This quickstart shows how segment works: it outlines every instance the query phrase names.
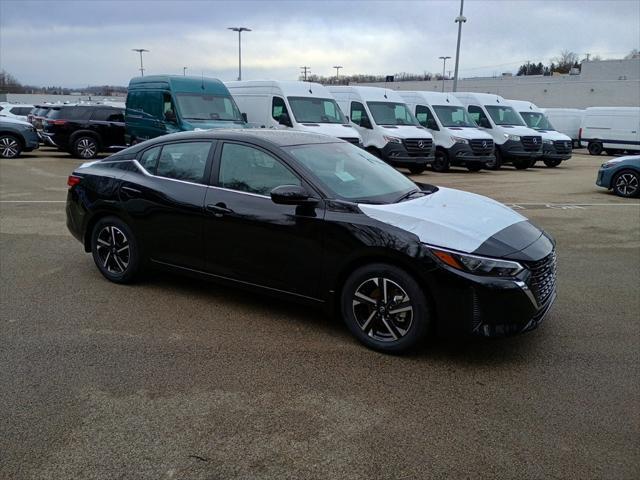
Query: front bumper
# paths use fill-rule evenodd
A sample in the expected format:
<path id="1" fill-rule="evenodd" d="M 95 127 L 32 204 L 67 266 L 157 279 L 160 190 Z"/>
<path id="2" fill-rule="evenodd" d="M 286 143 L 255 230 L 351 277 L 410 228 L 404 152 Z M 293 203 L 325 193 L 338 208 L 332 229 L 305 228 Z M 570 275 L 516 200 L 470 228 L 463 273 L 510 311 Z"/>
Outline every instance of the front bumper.
<path id="1" fill-rule="evenodd" d="M 388 163 L 396 167 L 427 166 L 434 161 L 435 157 L 433 147 L 423 155 L 418 156 L 410 155 L 409 153 L 402 144 L 392 143 L 387 143 L 381 152 L 382 158 Z"/>
<path id="2" fill-rule="evenodd" d="M 36 131 L 26 131 L 28 132 L 23 132 L 23 136 L 25 141 L 24 151 L 31 151 L 39 148 L 40 143 L 38 135 Z"/>
<path id="3" fill-rule="evenodd" d="M 543 155 L 542 145 L 538 150 L 525 150 L 525 149 L 521 142 L 513 140 L 508 140 L 500 145 L 496 145 L 502 155 L 503 159 L 507 160 L 510 159 L 541 159 Z"/>
<path id="4" fill-rule="evenodd" d="M 46 145 L 57 148 L 58 146 L 53 139 L 53 134 L 50 134 L 42 130 L 41 135 L 43 141 Z"/>
<path id="5" fill-rule="evenodd" d="M 554 146 L 545 144 L 543 147 L 543 152 L 542 159 L 557 160 L 562 160 L 562 161 L 570 159 L 572 156 L 572 152 L 565 153 L 561 153 L 557 152 Z"/>
<path id="6" fill-rule="evenodd" d="M 450 165 L 460 166 L 479 165 L 483 166 L 496 159 L 494 153 L 483 155 L 476 155 L 468 144 L 456 143 L 448 149 L 448 157 Z"/>
<path id="7" fill-rule="evenodd" d="M 604 188 L 611 189 L 611 181 L 613 169 L 603 169 L 601 168 L 598 172 L 596 181 L 596 185 Z"/>

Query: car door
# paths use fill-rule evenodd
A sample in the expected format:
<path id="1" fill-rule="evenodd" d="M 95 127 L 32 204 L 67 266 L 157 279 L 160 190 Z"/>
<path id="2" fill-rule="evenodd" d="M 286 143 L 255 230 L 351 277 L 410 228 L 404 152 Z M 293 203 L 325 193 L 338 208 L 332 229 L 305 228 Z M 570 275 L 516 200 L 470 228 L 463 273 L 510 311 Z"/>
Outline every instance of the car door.
<path id="1" fill-rule="evenodd" d="M 272 189 L 281 185 L 302 185 L 313 191 L 284 161 L 273 153 L 254 145 L 237 142 L 223 142 L 218 147 L 212 175 L 212 185 L 206 191 L 205 208 L 208 213 L 204 230 L 207 270 L 216 275 L 287 292 L 306 297 L 317 298 L 321 272 L 322 252 L 322 229 L 324 210 L 322 201 L 313 207 L 274 204 L 269 196 Z"/>
<path id="2" fill-rule="evenodd" d="M 134 229 L 142 244 L 143 251 L 152 261 L 199 270 L 204 268 L 203 232 L 204 218 L 204 201 L 207 188 L 205 179 L 209 178 L 211 159 L 214 142 L 207 140 L 192 140 L 154 146 L 142 152 L 136 160 L 141 167 L 123 176 L 119 194 L 122 206 L 133 222 Z"/>
<path id="3" fill-rule="evenodd" d="M 116 109 L 104 108 L 97 108 L 92 113 L 90 124 L 90 129 L 99 134 L 102 148 L 108 148 L 112 146 L 124 146 L 124 115 Z"/>

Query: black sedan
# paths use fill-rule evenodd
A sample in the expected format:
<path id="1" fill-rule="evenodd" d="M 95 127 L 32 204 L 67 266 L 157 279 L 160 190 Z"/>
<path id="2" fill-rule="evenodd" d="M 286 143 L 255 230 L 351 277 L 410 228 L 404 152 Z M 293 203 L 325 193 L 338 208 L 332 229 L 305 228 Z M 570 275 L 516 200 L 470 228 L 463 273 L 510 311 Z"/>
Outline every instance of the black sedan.
<path id="1" fill-rule="evenodd" d="M 131 282 L 142 269 L 153 266 L 207 278 L 321 305 L 341 316 L 355 336 L 368 347 L 387 352 L 401 352 L 414 346 L 430 333 L 451 334 L 463 332 L 486 336 L 508 335 L 533 329 L 540 323 L 555 299 L 555 244 L 551 237 L 514 211 L 486 197 L 446 188 L 417 184 L 367 152 L 344 141 L 322 135 L 271 130 L 179 132 L 142 143 L 107 158 L 82 165 L 68 178 L 67 226 L 92 256 L 99 270 L 111 282 Z"/>

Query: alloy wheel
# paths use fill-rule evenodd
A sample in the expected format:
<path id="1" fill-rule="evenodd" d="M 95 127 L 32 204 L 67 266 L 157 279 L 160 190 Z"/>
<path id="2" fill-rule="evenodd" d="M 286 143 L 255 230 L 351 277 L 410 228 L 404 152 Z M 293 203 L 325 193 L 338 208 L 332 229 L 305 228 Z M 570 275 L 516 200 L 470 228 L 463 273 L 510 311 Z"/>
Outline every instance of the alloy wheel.
<path id="1" fill-rule="evenodd" d="M 638 176 L 630 172 L 619 175 L 616 179 L 615 186 L 616 193 L 626 197 L 630 197 L 635 195 L 640 187 L 638 181 Z"/>
<path id="2" fill-rule="evenodd" d="M 354 316 L 359 327 L 365 334 L 374 339 L 383 342 L 394 342 L 405 336 L 409 331 L 413 322 L 414 307 L 410 297 L 402 287 L 395 282 L 385 277 L 374 277 L 366 280 L 360 284 L 353 295 L 352 306 Z"/>
<path id="3" fill-rule="evenodd" d="M 107 225 L 102 228 L 98 234 L 96 246 L 98 260 L 104 269 L 113 274 L 120 275 L 124 273 L 128 267 L 131 259 L 129 242 L 122 230 L 112 225 Z"/>
<path id="4" fill-rule="evenodd" d="M 14 158 L 19 154 L 20 150 L 20 146 L 18 142 L 15 138 L 8 136 L 0 138 L 0 153 L 3 158 Z"/>
<path id="5" fill-rule="evenodd" d="M 92 158 L 96 156 L 97 150 L 97 145 L 95 141 L 89 138 L 81 138 L 77 143 L 77 152 L 81 158 Z"/>

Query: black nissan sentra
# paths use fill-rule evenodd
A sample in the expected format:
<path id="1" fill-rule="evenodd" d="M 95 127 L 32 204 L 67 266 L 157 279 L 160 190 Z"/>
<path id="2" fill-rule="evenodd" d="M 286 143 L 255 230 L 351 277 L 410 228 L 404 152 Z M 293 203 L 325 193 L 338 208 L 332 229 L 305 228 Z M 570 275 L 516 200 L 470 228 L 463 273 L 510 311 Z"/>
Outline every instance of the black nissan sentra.
<path id="1" fill-rule="evenodd" d="M 553 239 L 515 211 L 489 198 L 453 189 L 415 183 L 374 156 L 349 143 L 325 135 L 269 130 L 181 132 L 141 143 L 102 160 L 85 163 L 68 178 L 67 223 L 71 232 L 91 254 L 100 272 L 111 282 L 129 283 L 146 267 L 161 267 L 325 306 L 330 312 L 338 312 L 354 335 L 365 345 L 386 352 L 404 352 L 430 334 L 470 333 L 485 336 L 503 336 L 536 328 L 555 300 L 556 257 Z"/>

